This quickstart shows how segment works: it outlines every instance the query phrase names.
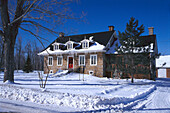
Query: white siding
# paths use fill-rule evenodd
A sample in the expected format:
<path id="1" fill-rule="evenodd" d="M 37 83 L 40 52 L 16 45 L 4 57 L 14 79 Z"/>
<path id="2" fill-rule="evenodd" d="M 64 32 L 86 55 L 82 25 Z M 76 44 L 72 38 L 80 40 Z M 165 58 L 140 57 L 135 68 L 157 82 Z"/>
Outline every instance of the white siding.
<path id="1" fill-rule="evenodd" d="M 158 78 L 166 78 L 166 69 L 158 69 Z"/>

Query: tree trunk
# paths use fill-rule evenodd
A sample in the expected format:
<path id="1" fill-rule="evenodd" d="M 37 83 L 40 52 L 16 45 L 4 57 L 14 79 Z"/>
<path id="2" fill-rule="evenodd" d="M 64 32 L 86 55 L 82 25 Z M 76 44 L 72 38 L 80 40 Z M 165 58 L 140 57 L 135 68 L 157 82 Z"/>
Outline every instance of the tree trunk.
<path id="1" fill-rule="evenodd" d="M 4 82 L 8 80 L 12 82 L 14 82 L 14 47 L 15 43 L 14 39 L 13 41 L 9 40 L 6 40 L 4 43 Z M 10 38 L 12 38 L 11 36 Z M 15 38 L 14 36 L 13 40 L 14 38 Z"/>
<path id="2" fill-rule="evenodd" d="M 4 82 L 8 80 L 12 82 L 14 82 L 14 47 L 15 43 L 12 42 L 8 40 L 9 41 L 4 42 L 4 51 L 5 49 L 4 56 L 4 68 L 5 66 L 4 73 Z"/>
<path id="3" fill-rule="evenodd" d="M 130 55 L 131 59 L 131 83 L 134 83 L 134 69 L 135 71 L 134 64 L 134 55 L 132 54 Z M 133 50 L 132 49 L 132 51 L 133 51 Z"/>
<path id="4" fill-rule="evenodd" d="M 134 83 L 134 76 L 135 75 L 131 74 L 131 83 Z"/>
<path id="5" fill-rule="evenodd" d="M 0 68 L 2 68 L 4 65 L 4 43 L 2 43 L 2 50 L 0 54 L 1 54 L 0 64 Z"/>

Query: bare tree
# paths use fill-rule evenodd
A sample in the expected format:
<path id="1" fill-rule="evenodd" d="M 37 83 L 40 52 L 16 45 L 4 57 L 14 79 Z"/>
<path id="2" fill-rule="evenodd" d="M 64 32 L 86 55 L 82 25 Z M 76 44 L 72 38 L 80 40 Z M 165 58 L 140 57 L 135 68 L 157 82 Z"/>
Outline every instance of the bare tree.
<path id="1" fill-rule="evenodd" d="M 15 64 L 15 69 L 20 70 L 21 70 L 21 64 L 22 50 L 22 37 L 20 36 L 17 41 L 15 45 L 16 50 L 15 53 L 15 60 L 16 66 Z"/>
<path id="2" fill-rule="evenodd" d="M 0 68 L 4 67 L 3 66 L 3 63 L 4 59 L 3 61 L 4 53 L 4 45 L 1 35 L 0 37 Z"/>
<path id="3" fill-rule="evenodd" d="M 14 81 L 14 47 L 18 33 L 19 28 L 29 33 L 34 36 L 43 44 L 41 40 L 43 39 L 44 40 L 48 41 L 46 38 L 42 37 L 43 33 L 48 33 L 56 35 L 57 33 L 59 33 L 54 30 L 57 25 L 62 24 L 68 19 L 73 19 L 73 15 L 70 12 L 69 8 L 65 6 L 72 2 L 72 0 L 0 0 L 0 6 L 1 14 L 0 12 L 1 19 L 0 34 L 2 37 L 4 41 L 4 49 L 5 47 L 4 54 L 4 68 L 5 66 L 4 75 L 4 83 L 7 79 L 8 80 L 12 82 Z M 37 32 L 39 31 L 44 31 L 42 32 Z"/>

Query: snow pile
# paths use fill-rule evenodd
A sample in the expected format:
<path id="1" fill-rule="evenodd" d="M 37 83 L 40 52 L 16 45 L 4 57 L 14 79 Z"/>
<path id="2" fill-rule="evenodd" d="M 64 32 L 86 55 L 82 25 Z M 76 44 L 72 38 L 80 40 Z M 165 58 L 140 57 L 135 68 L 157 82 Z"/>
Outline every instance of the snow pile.
<path id="1" fill-rule="evenodd" d="M 129 103 L 145 96 L 152 92 L 155 88 L 155 86 L 148 88 L 148 90 L 141 92 L 135 94 L 134 96 L 130 97 L 119 97 L 109 98 L 104 98 L 96 96 L 78 95 L 66 93 L 60 93 L 48 92 L 48 89 L 46 92 L 42 92 L 39 90 L 31 89 L 27 88 L 23 88 L 10 85 L 1 85 L 0 92 L 0 97 L 3 98 L 7 98 L 13 100 L 29 101 L 32 102 L 40 104 L 54 104 L 60 106 L 67 106 L 75 108 L 78 108 L 82 110 L 93 110 L 106 109 L 121 108 L 125 106 L 127 107 L 129 104 Z"/>
<path id="2" fill-rule="evenodd" d="M 53 73 L 52 77 L 59 77 L 63 75 L 68 73 L 68 70 L 61 70 L 57 71 L 54 75 Z"/>
<path id="3" fill-rule="evenodd" d="M 35 79 L 33 73 L 28 73 L 26 77 L 23 72 L 23 83 L 22 81 L 22 77 L 19 72 L 19 74 L 18 78 L 21 81 L 17 81 L 20 83 L 12 84 L 0 84 L 0 98 L 6 98 L 12 100 L 16 100 L 32 102 L 40 104 L 62 106 L 74 108 L 82 111 L 89 110 L 110 110 L 110 109 L 114 110 L 118 110 L 122 109 L 127 108 L 132 105 L 140 99 L 146 96 L 152 92 L 156 89 L 155 85 L 149 85 L 147 84 L 147 80 L 142 80 L 145 83 L 139 83 L 142 85 L 135 84 L 131 84 L 125 80 L 117 80 L 105 78 L 100 78 L 93 76 L 84 74 L 84 81 L 78 80 L 78 78 L 79 74 L 73 73 L 60 77 L 48 78 L 46 89 L 47 90 L 43 91 L 35 85 L 38 81 L 38 79 Z M 82 78 L 82 75 L 80 75 L 80 78 Z M 140 81 L 140 80 L 136 80 L 136 81 Z M 18 80 L 17 77 L 16 80 Z M 24 85 L 27 84 L 29 85 Z"/>

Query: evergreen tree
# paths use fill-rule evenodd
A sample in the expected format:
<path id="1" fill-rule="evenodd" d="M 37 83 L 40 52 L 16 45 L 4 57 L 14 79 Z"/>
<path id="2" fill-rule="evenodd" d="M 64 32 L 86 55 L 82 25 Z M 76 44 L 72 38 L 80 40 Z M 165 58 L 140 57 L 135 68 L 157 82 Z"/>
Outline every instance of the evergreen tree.
<path id="1" fill-rule="evenodd" d="M 120 55 L 124 56 L 124 63 L 127 64 L 128 71 L 126 71 L 130 74 L 131 78 L 131 81 L 133 84 L 134 80 L 134 74 L 138 72 L 136 72 L 137 70 L 138 64 L 142 63 L 140 62 L 146 62 L 141 60 L 144 60 L 140 56 L 147 57 L 142 55 L 144 54 L 143 53 L 147 53 L 144 55 L 150 55 L 148 54 L 150 49 L 150 45 L 149 44 L 147 48 L 145 47 L 143 47 L 139 46 L 141 42 L 140 38 L 139 38 L 142 33 L 144 32 L 144 28 L 143 24 L 140 26 L 138 26 L 138 20 L 134 20 L 136 19 L 132 17 L 131 18 L 127 24 L 126 27 L 125 32 L 119 32 L 119 41 L 121 46 L 117 46 L 116 50 Z M 138 54 L 141 53 L 142 53 L 142 54 Z"/>
<path id="2" fill-rule="evenodd" d="M 32 69 L 31 60 L 29 56 L 29 54 L 28 54 L 26 62 L 24 66 L 24 67 L 23 71 L 27 73 L 34 71 Z"/>

